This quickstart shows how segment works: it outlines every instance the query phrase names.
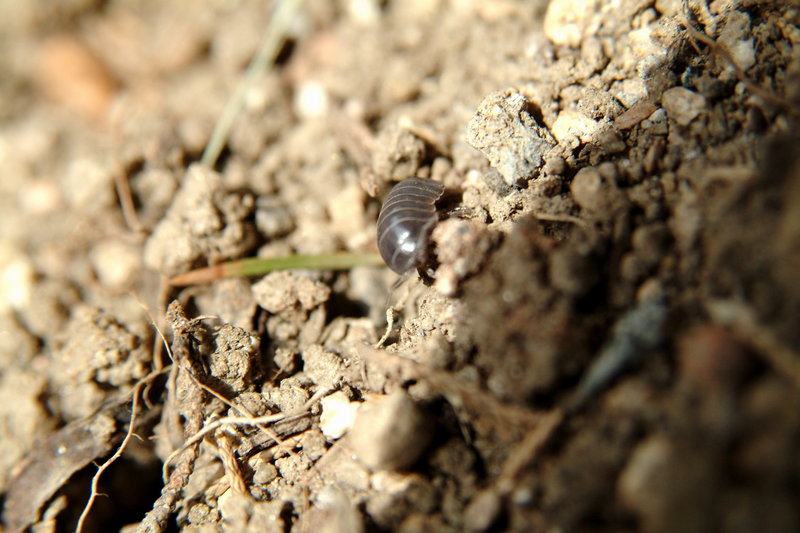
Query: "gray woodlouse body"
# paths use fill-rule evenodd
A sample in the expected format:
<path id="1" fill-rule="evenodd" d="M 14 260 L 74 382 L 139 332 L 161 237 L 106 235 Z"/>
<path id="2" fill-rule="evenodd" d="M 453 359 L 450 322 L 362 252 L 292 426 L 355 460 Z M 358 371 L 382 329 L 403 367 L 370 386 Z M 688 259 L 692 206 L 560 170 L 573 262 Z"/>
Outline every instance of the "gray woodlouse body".
<path id="1" fill-rule="evenodd" d="M 429 179 L 413 177 L 400 182 L 392 188 L 380 211 L 377 228 L 377 238 L 379 251 L 386 264 L 394 271 L 403 274 L 414 268 L 424 265 L 430 234 L 438 219 L 435 205 L 444 192 L 444 187 L 439 183 Z"/>

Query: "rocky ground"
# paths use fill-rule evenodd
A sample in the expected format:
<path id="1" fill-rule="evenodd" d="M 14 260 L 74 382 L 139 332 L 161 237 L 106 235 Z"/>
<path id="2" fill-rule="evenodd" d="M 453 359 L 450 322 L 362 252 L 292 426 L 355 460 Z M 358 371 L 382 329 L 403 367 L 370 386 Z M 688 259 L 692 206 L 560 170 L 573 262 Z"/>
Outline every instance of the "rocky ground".
<path id="1" fill-rule="evenodd" d="M 800 8 L 796 1 L 716 0 L 454 0 L 255 2 L 36 0 L 0 3 L 0 162 L 0 482 L 5 530 L 418 532 L 493 531 L 793 532 L 800 529 L 800 327 L 800 160 L 797 148 L 800 87 Z M 396 274 L 372 263 L 379 206 L 394 183 L 417 175 L 445 185 L 427 264 L 395 288 Z M 327 255 L 340 252 L 359 254 L 365 263 L 343 270 L 290 270 L 177 287 L 168 280 L 195 268 L 255 256 Z M 214 129 L 238 93 L 240 105 L 219 157 L 202 156 Z M 248 64 L 271 35 L 280 46 L 274 65 L 246 77 Z M 383 343 L 388 305 L 395 324 Z"/>

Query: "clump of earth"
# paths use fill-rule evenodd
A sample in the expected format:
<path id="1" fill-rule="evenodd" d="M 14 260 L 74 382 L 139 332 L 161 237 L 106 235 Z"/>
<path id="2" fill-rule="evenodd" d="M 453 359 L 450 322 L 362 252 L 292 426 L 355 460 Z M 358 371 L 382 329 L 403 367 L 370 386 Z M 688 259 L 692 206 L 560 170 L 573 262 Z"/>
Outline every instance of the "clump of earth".
<path id="1" fill-rule="evenodd" d="M 1 4 L 0 150 L 4 171 L 0 186 L 0 489 L 4 496 L 3 522 L 8 531 L 476 531 L 790 532 L 800 530 L 798 440 L 800 433 L 800 160 L 797 155 L 800 84 L 800 6 L 791 2 L 736 0 L 377 1 L 357 0 L 186 5 L 181 3 L 74 0 Z M 444 185 L 427 264 L 403 278 L 374 262 L 376 217 L 391 186 L 413 176 Z M 334 256 L 344 253 L 365 258 L 355 266 L 225 276 L 180 288 L 169 280 L 192 270 L 253 257 Z M 203 155 L 226 106 L 239 95 L 239 104 L 219 157 Z M 272 36 L 281 44 L 268 69 L 245 76 L 251 60 Z"/>

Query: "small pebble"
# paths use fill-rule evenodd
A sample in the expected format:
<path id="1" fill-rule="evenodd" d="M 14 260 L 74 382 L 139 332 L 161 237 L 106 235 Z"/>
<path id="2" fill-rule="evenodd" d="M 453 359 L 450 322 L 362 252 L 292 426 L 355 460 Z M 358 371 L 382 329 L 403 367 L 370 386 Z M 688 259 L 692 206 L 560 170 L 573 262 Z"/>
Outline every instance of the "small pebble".
<path id="1" fill-rule="evenodd" d="M 355 420 L 358 409 L 360 405 L 358 402 L 351 402 L 342 391 L 338 391 L 322 399 L 320 403 L 322 410 L 320 417 L 320 428 L 325 437 L 331 440 L 336 440 L 342 437 L 352 426 Z"/>
<path id="2" fill-rule="evenodd" d="M 429 443 L 431 436 L 428 421 L 421 410 L 405 392 L 398 391 L 387 396 L 372 398 L 361 406 L 349 435 L 349 444 L 356 457 L 372 470 L 389 470 L 406 468 L 415 463 Z"/>
<path id="3" fill-rule="evenodd" d="M 427 478 L 415 473 L 406 473 L 387 471 L 377 471 L 370 476 L 371 492 L 366 503 L 366 512 L 374 523 L 383 531 L 396 531 L 396 524 L 412 513 L 428 514 L 438 509 L 439 492 Z"/>
<path id="4" fill-rule="evenodd" d="M 664 92 L 662 96 L 662 105 L 666 112 L 669 118 L 683 126 L 688 126 L 701 112 L 705 110 L 707 105 L 705 97 L 697 93 L 682 87 L 674 87 Z"/>
<path id="5" fill-rule="evenodd" d="M 29 258 L 24 253 L 2 243 L 0 247 L 0 312 L 6 312 L 13 309 L 24 309 L 30 304 L 35 276 L 34 267 Z"/>
<path id="6" fill-rule="evenodd" d="M 325 87 L 320 83 L 312 80 L 308 80 L 299 85 L 294 95 L 293 106 L 295 113 L 300 117 L 304 119 L 312 119 L 324 117 L 328 114 L 330 106 L 328 93 Z"/>
<path id="7" fill-rule="evenodd" d="M 559 114 L 552 126 L 552 132 L 555 138 L 561 142 L 571 136 L 576 136 L 584 142 L 590 142 L 599 129 L 600 124 L 596 121 L 575 110 L 566 109 Z"/>
<path id="8" fill-rule="evenodd" d="M 751 20 L 749 15 L 743 11 L 731 10 L 726 13 L 726 22 L 720 33 L 718 40 L 718 44 L 724 46 L 730 54 L 733 61 L 739 68 L 745 71 L 752 67 L 756 62 L 756 52 L 754 46 L 754 40 L 752 36 Z"/>
<path id="9" fill-rule="evenodd" d="M 253 478 L 253 482 L 257 484 L 266 485 L 277 477 L 278 473 L 276 467 L 266 458 L 272 454 L 269 452 L 262 452 L 255 460 L 252 467 L 254 471 Z"/>
<path id="10" fill-rule="evenodd" d="M 492 525 L 501 511 L 502 499 L 498 492 L 490 488 L 480 492 L 470 501 L 465 510 L 465 518 L 464 522 L 468 531 L 473 532 L 482 532 L 488 530 Z"/>
<path id="11" fill-rule="evenodd" d="M 713 491 L 708 488 L 714 487 L 717 481 L 710 458 L 703 456 L 701 451 L 689 449 L 660 435 L 651 435 L 636 446 L 618 479 L 617 490 L 620 501 L 639 517 L 641 532 L 692 531 L 698 532 L 714 530 L 708 508 L 714 503 Z"/>
<path id="12" fill-rule="evenodd" d="M 636 78 L 629 78 L 613 83 L 610 91 L 619 101 L 625 108 L 630 108 L 649 97 L 649 91 L 647 86 L 642 79 Z"/>
<path id="13" fill-rule="evenodd" d="M 661 436 L 652 436 L 638 445 L 633 452 L 618 481 L 618 493 L 624 505 L 642 515 L 647 523 L 651 522 L 658 522 L 662 520 L 662 504 L 658 501 L 664 489 L 664 485 L 669 478 L 670 465 L 675 461 L 674 451 L 669 441 Z"/>
<path id="14" fill-rule="evenodd" d="M 614 123 L 617 128 L 621 130 L 625 130 L 630 129 L 641 122 L 646 121 L 654 112 L 656 108 L 651 102 L 645 101 L 641 101 L 621 114 L 615 119 Z"/>

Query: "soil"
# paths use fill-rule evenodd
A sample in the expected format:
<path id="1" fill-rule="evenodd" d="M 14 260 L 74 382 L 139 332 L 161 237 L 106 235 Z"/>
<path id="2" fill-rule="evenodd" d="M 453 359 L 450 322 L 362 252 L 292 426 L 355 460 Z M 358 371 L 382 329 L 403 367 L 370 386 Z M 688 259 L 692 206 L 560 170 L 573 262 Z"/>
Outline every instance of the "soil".
<path id="1" fill-rule="evenodd" d="M 210 166 L 201 163 L 203 150 L 267 31 L 275 4 L 249 0 L 230 2 L 41 0 L 0 3 L 0 151 L 3 168 L 0 199 L 0 484 L 6 531 L 231 531 L 404 532 L 493 531 L 792 532 L 800 530 L 800 181 L 800 5 L 795 1 L 717 0 L 496 0 L 306 0 L 289 20 L 275 64 L 249 82 L 223 152 Z M 167 280 L 192 269 L 247 257 L 374 252 L 377 214 L 391 185 L 416 175 L 446 186 L 427 264 L 400 283 L 390 269 L 366 264 L 347 270 L 290 270 L 178 288 Z M 388 305 L 393 326 L 384 340 Z"/>

